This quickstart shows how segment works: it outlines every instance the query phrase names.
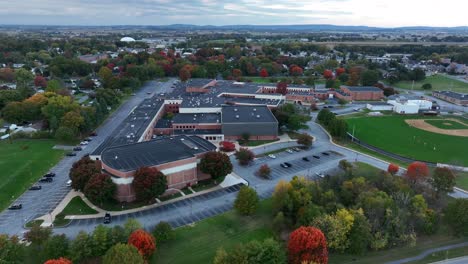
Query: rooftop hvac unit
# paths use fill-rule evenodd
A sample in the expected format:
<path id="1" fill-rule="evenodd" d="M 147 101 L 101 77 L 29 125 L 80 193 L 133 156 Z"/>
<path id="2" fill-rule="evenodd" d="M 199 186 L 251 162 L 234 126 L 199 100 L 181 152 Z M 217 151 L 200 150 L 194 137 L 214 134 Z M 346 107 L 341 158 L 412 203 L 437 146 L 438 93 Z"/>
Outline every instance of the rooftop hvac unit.
<path id="1" fill-rule="evenodd" d="M 257 109 L 255 108 L 253 108 L 254 113 Z"/>
<path id="2" fill-rule="evenodd" d="M 238 119 L 239 119 L 239 115 L 234 116 Z"/>
<path id="3" fill-rule="evenodd" d="M 260 115 L 255 116 L 258 118 L 260 118 Z"/>
<path id="4" fill-rule="evenodd" d="M 132 124 L 131 127 L 132 128 L 136 127 Z"/>
<path id="5" fill-rule="evenodd" d="M 234 108 L 234 112 L 237 112 L 239 110 L 236 108 Z"/>

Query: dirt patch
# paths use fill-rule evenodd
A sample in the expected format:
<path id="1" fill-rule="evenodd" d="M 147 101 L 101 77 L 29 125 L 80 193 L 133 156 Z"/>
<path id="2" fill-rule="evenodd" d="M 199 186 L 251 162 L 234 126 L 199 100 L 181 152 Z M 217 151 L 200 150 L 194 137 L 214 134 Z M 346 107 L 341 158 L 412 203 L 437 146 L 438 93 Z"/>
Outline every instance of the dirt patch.
<path id="1" fill-rule="evenodd" d="M 430 124 L 425 122 L 425 120 L 421 119 L 408 119 L 404 121 L 409 125 L 416 128 L 435 133 L 454 136 L 468 137 L 468 129 L 444 129 L 438 128 Z"/>

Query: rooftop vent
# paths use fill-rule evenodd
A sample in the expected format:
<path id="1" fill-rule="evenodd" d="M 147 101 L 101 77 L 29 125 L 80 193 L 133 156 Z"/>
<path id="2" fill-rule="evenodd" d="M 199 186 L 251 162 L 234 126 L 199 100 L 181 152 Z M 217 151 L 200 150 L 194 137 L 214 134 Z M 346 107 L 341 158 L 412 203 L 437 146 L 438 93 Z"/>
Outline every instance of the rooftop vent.
<path id="1" fill-rule="evenodd" d="M 258 110 L 255 108 L 253 108 L 254 113 L 256 111 Z"/>
<path id="2" fill-rule="evenodd" d="M 117 154 L 114 159 L 117 160 L 118 158 Z"/>
<path id="3" fill-rule="evenodd" d="M 134 128 L 136 126 L 132 124 L 131 127 L 132 128 Z"/>
<path id="4" fill-rule="evenodd" d="M 237 112 L 239 110 L 236 108 L 234 108 L 234 112 Z"/>
<path id="5" fill-rule="evenodd" d="M 258 118 L 260 118 L 260 115 L 255 116 Z"/>
<path id="6" fill-rule="evenodd" d="M 239 119 L 239 115 L 234 116 L 238 119 Z"/>

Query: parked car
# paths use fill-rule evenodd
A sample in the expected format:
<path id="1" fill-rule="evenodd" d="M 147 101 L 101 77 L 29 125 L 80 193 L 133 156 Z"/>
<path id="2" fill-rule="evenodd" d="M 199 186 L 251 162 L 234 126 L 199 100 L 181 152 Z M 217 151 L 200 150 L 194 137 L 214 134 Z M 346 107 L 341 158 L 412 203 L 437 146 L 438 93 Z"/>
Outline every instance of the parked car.
<path id="1" fill-rule="evenodd" d="M 331 155 L 330 154 L 326 152 L 322 152 L 323 155 L 327 156 Z"/>
<path id="2" fill-rule="evenodd" d="M 44 177 L 40 179 L 39 182 L 48 182 L 49 183 L 53 181 L 53 178 L 49 177 Z"/>
<path id="3" fill-rule="evenodd" d="M 302 160 L 309 162 L 311 160 L 307 157 L 303 157 Z"/>
<path id="4" fill-rule="evenodd" d="M 320 156 L 314 155 L 313 156 L 314 158 L 319 159 L 320 159 Z"/>
<path id="5" fill-rule="evenodd" d="M 18 203 L 10 205 L 11 206 L 7 208 L 10 210 L 17 210 L 22 209 L 22 205 L 21 203 Z"/>
<path id="6" fill-rule="evenodd" d="M 76 156 L 77 154 L 73 152 L 70 152 L 66 153 L 66 156 L 73 157 L 71 156 Z"/>
<path id="7" fill-rule="evenodd" d="M 328 106 L 328 108 L 335 108 L 333 107 L 335 106 L 332 105 Z"/>
<path id="8" fill-rule="evenodd" d="M 94 137 L 98 135 L 96 132 L 92 132 L 88 135 L 91 136 L 93 136 Z"/>
<path id="9" fill-rule="evenodd" d="M 92 141 L 93 140 L 89 137 L 84 140 L 84 141 L 88 142 L 88 143 Z"/>
<path id="10" fill-rule="evenodd" d="M 81 151 L 82 149 L 82 147 L 75 147 L 74 146 L 73 151 Z"/>
<path id="11" fill-rule="evenodd" d="M 282 163 L 279 165 L 283 168 L 288 168 L 288 165 L 284 164 L 286 163 Z"/>
<path id="12" fill-rule="evenodd" d="M 67 187 L 71 187 L 72 185 L 72 180 L 68 180 L 66 184 Z"/>
<path id="13" fill-rule="evenodd" d="M 34 185 L 30 187 L 29 190 L 41 190 L 42 188 L 42 186 L 40 185 Z"/>
<path id="14" fill-rule="evenodd" d="M 104 224 L 108 224 L 111 223 L 112 219 L 110 213 L 106 213 L 104 217 L 104 221 L 103 222 Z"/>
<path id="15" fill-rule="evenodd" d="M 293 153 L 293 150 L 289 149 L 287 149 L 286 152 L 291 153 Z"/>
<path id="16" fill-rule="evenodd" d="M 293 150 L 297 152 L 300 152 L 302 150 L 296 147 L 291 150 Z"/>
<path id="17" fill-rule="evenodd" d="M 318 177 L 323 178 L 326 176 L 321 172 L 316 172 L 318 173 L 315 173 Z"/>
<path id="18" fill-rule="evenodd" d="M 292 167 L 292 164 L 287 162 L 285 162 L 283 163 L 289 167 Z"/>
<path id="19" fill-rule="evenodd" d="M 50 172 L 46 174 L 42 177 L 49 177 L 47 178 L 55 177 L 56 174 L 52 172 Z"/>
<path id="20" fill-rule="evenodd" d="M 270 154 L 267 156 L 273 159 L 276 159 L 276 156 L 272 154 Z"/>
<path id="21" fill-rule="evenodd" d="M 80 142 L 80 145 L 85 146 L 83 145 L 88 145 L 88 142 L 87 141 L 84 141 Z"/>

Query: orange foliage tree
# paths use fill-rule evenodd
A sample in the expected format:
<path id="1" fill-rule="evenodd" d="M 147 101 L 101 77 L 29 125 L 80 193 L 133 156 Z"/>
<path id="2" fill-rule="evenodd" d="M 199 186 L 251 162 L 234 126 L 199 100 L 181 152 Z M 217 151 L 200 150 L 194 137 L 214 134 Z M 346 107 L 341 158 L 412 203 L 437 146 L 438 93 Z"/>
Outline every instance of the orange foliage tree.
<path id="1" fill-rule="evenodd" d="M 264 67 L 260 72 L 260 74 L 259 72 L 260 77 L 265 78 L 269 76 L 268 72 Z"/>
<path id="2" fill-rule="evenodd" d="M 155 252 L 156 248 L 155 238 L 149 233 L 145 231 L 142 229 L 138 229 L 135 231 L 129 236 L 128 243 L 136 247 L 141 255 L 146 259 L 150 259 L 148 258 Z"/>
<path id="3" fill-rule="evenodd" d="M 393 163 L 389 164 L 387 171 L 391 174 L 394 175 L 399 171 L 399 166 L 395 164 L 391 164 Z"/>
<path id="4" fill-rule="evenodd" d="M 333 72 L 330 70 L 325 70 L 323 73 L 324 78 L 327 79 L 332 79 L 333 77 Z"/>
<path id="5" fill-rule="evenodd" d="M 307 263 L 311 262 L 313 263 L 324 264 L 328 263 L 328 253 L 326 239 L 322 231 L 314 227 L 309 227 L 301 226 L 290 234 L 288 245 L 288 252 L 290 263 L 294 263 L 293 264 L 306 262 Z"/>
<path id="6" fill-rule="evenodd" d="M 58 259 L 54 259 L 48 260 L 43 264 L 72 264 L 72 261 L 68 259 L 64 258 L 60 258 Z"/>
<path id="7" fill-rule="evenodd" d="M 339 76 L 347 71 L 345 69 L 341 67 L 342 68 L 337 68 L 336 71 L 336 75 Z"/>
<path id="8" fill-rule="evenodd" d="M 422 181 L 428 177 L 430 173 L 428 167 L 425 163 L 421 162 L 413 162 L 408 166 L 406 176 L 407 179 L 414 183 Z"/>

